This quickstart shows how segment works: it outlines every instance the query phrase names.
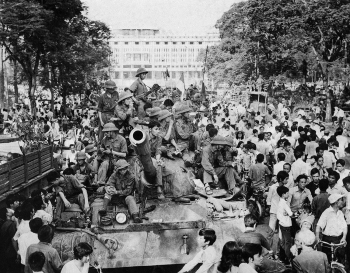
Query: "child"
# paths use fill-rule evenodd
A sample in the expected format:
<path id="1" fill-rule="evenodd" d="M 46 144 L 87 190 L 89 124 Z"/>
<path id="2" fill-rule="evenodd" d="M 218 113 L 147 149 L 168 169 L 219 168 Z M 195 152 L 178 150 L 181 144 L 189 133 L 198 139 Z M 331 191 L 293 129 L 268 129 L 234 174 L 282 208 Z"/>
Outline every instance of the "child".
<path id="1" fill-rule="evenodd" d="M 257 272 L 256 268 L 262 264 L 262 258 L 261 254 L 262 252 L 262 248 L 259 244 L 246 243 L 242 248 L 242 259 L 244 262 L 240 264 L 238 269 L 238 273 L 255 273 Z"/>
<path id="2" fill-rule="evenodd" d="M 281 186 L 277 188 L 277 193 L 280 197 L 280 200 L 278 205 L 277 214 L 277 218 L 279 221 L 279 225 L 282 236 L 281 246 L 285 252 L 287 259 L 285 262 L 286 266 L 290 264 L 291 256 L 290 247 L 291 249 L 291 228 L 292 224 L 291 217 L 293 214 L 287 202 L 287 201 L 289 197 L 289 190 L 286 186 Z"/>
<path id="3" fill-rule="evenodd" d="M 198 263 L 203 263 L 200 267 L 196 272 L 204 273 L 208 272 L 208 270 L 216 261 L 216 251 L 213 245 L 216 240 L 216 235 L 214 230 L 209 228 L 204 228 L 199 231 L 198 244 L 201 249 L 195 256 L 192 260 L 187 263 L 178 273 L 182 273 L 191 271 Z"/>
<path id="4" fill-rule="evenodd" d="M 31 254 L 30 255 L 28 259 L 29 266 L 34 273 L 43 273 L 43 269 L 42 271 L 45 261 L 45 257 L 43 253 L 39 251 L 38 251 Z"/>

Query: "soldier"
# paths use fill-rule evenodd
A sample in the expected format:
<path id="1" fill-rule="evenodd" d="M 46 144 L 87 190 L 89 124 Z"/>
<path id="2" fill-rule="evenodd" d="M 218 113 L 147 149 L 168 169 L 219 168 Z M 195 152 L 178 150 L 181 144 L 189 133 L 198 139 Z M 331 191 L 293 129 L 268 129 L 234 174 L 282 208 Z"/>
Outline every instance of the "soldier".
<path id="1" fill-rule="evenodd" d="M 138 117 L 142 120 L 145 116 L 144 106 L 146 102 L 146 98 L 142 96 L 148 92 L 147 86 L 144 84 L 143 80 L 145 79 L 148 72 L 145 68 L 139 68 L 136 73 L 136 77 L 138 77 L 138 79 L 134 81 L 134 83 L 130 86 L 129 90 L 134 94 L 135 98 L 139 100 L 138 109 Z"/>
<path id="2" fill-rule="evenodd" d="M 119 97 L 118 92 L 114 89 L 116 89 L 116 85 L 114 81 L 110 80 L 105 82 L 105 86 L 106 92 L 102 95 L 100 96 L 97 111 L 98 109 L 99 123 L 99 140 L 101 141 L 103 137 L 103 133 L 102 132 L 104 125 L 110 121 L 110 120 L 114 115 L 114 110 L 117 104 Z"/>
<path id="3" fill-rule="evenodd" d="M 151 156 L 155 167 L 157 172 L 157 182 L 156 180 L 157 187 L 158 199 L 162 200 L 163 199 L 165 198 L 163 192 L 163 180 L 162 178 L 166 176 L 173 175 L 173 172 L 168 169 L 164 164 L 163 160 L 161 159 L 162 149 L 162 138 L 163 137 L 159 136 L 160 132 L 160 123 L 157 121 L 151 121 L 149 124 L 149 140 Z"/>
<path id="4" fill-rule="evenodd" d="M 241 180 L 238 175 L 234 168 L 235 164 L 231 161 L 225 161 L 221 150 L 224 146 L 229 144 L 225 138 L 220 136 L 216 136 L 212 141 L 211 144 L 203 148 L 202 157 L 201 163 L 203 168 L 203 180 L 205 187 L 206 192 L 209 196 L 213 193 L 208 184 L 213 182 L 217 185 L 219 182 L 219 178 L 224 178 L 227 185 L 228 191 L 230 194 L 234 194 L 236 184 L 236 180 L 241 185 Z"/>
<path id="5" fill-rule="evenodd" d="M 172 118 L 172 113 L 167 110 L 161 110 L 158 117 L 158 120 L 161 126 L 159 136 L 163 137 L 162 138 L 162 144 L 167 145 L 168 145 L 172 144 L 175 148 L 176 149 L 175 153 L 176 155 L 181 153 L 181 152 L 175 140 L 175 137 L 174 122 Z M 174 159 L 172 155 L 170 150 L 166 147 L 162 145 L 162 152 L 167 154 L 166 155 L 169 159 Z"/>
<path id="6" fill-rule="evenodd" d="M 85 153 L 86 152 L 79 151 L 81 152 L 77 152 L 76 157 L 77 164 L 73 167 L 74 173 L 82 175 L 80 180 L 80 178 L 79 177 L 79 181 L 86 186 L 90 186 L 91 178 L 93 177 L 94 173 L 92 165 L 86 162 L 87 157 Z"/>
<path id="7" fill-rule="evenodd" d="M 128 91 L 121 93 L 119 100 L 114 112 L 116 117 L 116 121 L 119 125 L 119 128 L 122 128 L 123 130 L 124 135 L 128 135 L 135 126 L 134 119 L 134 110 L 133 101 L 138 104 L 138 103 L 133 96 L 133 94 Z"/>
<path id="8" fill-rule="evenodd" d="M 176 119 L 175 124 L 175 130 L 178 141 L 179 146 L 184 146 L 184 148 L 189 148 L 191 136 L 194 132 L 194 126 L 192 122 L 190 121 L 189 116 L 189 112 L 192 110 L 186 105 L 179 105 L 175 110 Z"/>
<path id="9" fill-rule="evenodd" d="M 115 164 L 115 170 L 108 180 L 106 186 L 104 187 L 105 191 L 104 202 L 104 209 L 106 210 L 108 205 L 113 197 L 116 197 L 118 202 L 119 203 L 127 206 L 130 213 L 133 219 L 134 223 L 142 223 L 142 219 L 140 218 L 136 201 L 133 195 L 135 188 L 135 178 L 129 170 L 130 164 L 123 159 L 119 159 Z M 102 193 L 103 187 L 101 187 L 97 190 Z"/>
<path id="10" fill-rule="evenodd" d="M 98 170 L 97 172 L 96 183 L 101 184 L 105 184 L 112 170 L 112 157 L 121 158 L 125 158 L 127 154 L 127 145 L 126 141 L 124 137 L 116 133 L 119 129 L 112 123 L 106 123 L 102 132 L 106 132 L 106 136 L 101 140 L 101 145 L 104 150 L 104 155 L 102 156 L 103 160 L 100 166 L 98 168 L 98 159 L 96 158 L 94 162 L 94 170 Z"/>
<path id="11" fill-rule="evenodd" d="M 198 93 L 197 93 L 193 96 L 192 105 L 193 111 L 198 111 L 200 109 L 201 105 L 201 95 Z"/>

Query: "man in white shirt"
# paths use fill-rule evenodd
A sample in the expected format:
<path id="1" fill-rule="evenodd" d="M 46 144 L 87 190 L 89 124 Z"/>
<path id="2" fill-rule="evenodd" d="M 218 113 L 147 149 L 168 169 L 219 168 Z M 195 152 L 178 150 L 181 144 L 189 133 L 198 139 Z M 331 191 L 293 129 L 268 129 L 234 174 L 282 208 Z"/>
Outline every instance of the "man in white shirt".
<path id="1" fill-rule="evenodd" d="M 76 145 L 72 144 L 70 146 L 70 152 L 69 150 L 66 154 L 66 161 L 67 159 L 66 163 L 68 167 L 68 163 L 72 162 L 76 164 L 76 155 L 75 146 Z"/>
<path id="2" fill-rule="evenodd" d="M 39 218 L 33 218 L 29 223 L 30 228 L 30 232 L 21 235 L 18 239 L 18 246 L 19 248 L 18 253 L 21 257 L 21 264 L 25 266 L 26 253 L 28 248 L 31 244 L 35 244 L 39 243 L 38 234 L 37 234 L 40 228 L 42 227 L 43 223 L 41 219 Z"/>
<path id="3" fill-rule="evenodd" d="M 277 158 L 278 163 L 275 164 L 273 168 L 273 175 L 276 176 L 277 176 L 278 173 L 283 170 L 283 165 L 287 162 L 283 161 L 285 160 L 285 154 L 283 153 L 278 153 Z"/>
<path id="4" fill-rule="evenodd" d="M 197 273 L 207 273 L 210 268 L 217 260 L 215 247 L 213 245 L 216 240 L 216 235 L 214 230 L 210 228 L 204 228 L 199 231 L 199 236 L 197 240 L 200 250 L 191 261 L 188 262 L 178 273 L 190 272 L 197 264 L 202 263 L 202 264 L 196 272 Z M 188 254 L 187 252 L 182 254 Z"/>
<path id="5" fill-rule="evenodd" d="M 316 237 L 319 242 L 320 238 L 320 234 L 322 231 L 322 240 L 329 243 L 333 243 L 337 244 L 346 242 L 346 238 L 348 231 L 347 223 L 346 223 L 343 212 L 341 210 L 344 206 L 343 195 L 339 194 L 331 194 L 328 199 L 330 203 L 330 207 L 325 210 L 322 214 L 317 224 L 316 229 Z M 345 253 L 345 249 L 340 247 L 337 251 L 338 257 L 342 263 Z M 331 261 L 331 254 L 329 248 L 322 246 L 322 251 L 327 254 L 328 260 Z"/>
<path id="6" fill-rule="evenodd" d="M 308 176 L 310 171 L 309 168 L 309 164 L 308 164 L 302 160 L 302 158 L 304 155 L 303 151 L 299 150 L 295 150 L 294 153 L 296 160 L 292 165 L 291 170 L 292 173 L 295 178 L 302 174 L 304 174 Z"/>
<path id="7" fill-rule="evenodd" d="M 339 127 L 340 126 L 342 125 L 342 122 L 345 116 L 345 114 L 343 110 L 337 107 L 333 108 L 335 109 L 335 111 L 333 115 L 333 117 L 337 119 Z"/>

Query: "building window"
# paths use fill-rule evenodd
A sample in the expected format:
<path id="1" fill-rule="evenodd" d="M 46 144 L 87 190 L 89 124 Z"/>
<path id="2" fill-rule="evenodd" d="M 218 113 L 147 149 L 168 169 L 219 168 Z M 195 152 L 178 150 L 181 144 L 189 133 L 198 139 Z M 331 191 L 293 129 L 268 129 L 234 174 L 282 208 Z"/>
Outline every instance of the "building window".
<path id="1" fill-rule="evenodd" d="M 168 44 L 168 42 L 164 42 L 164 44 Z"/>
<path id="2" fill-rule="evenodd" d="M 146 45 L 150 44 L 148 43 L 150 42 L 146 42 Z"/>
<path id="3" fill-rule="evenodd" d="M 173 44 L 177 44 L 177 42 L 173 42 Z"/>
<path id="4" fill-rule="evenodd" d="M 159 42 L 156 42 L 156 44 L 159 44 Z"/>
<path id="5" fill-rule="evenodd" d="M 202 44 L 202 42 L 199 42 L 199 44 Z"/>
<path id="6" fill-rule="evenodd" d="M 176 73 L 177 72 L 173 71 L 171 73 L 172 78 L 175 79 L 176 77 Z"/>
<path id="7" fill-rule="evenodd" d="M 128 44 L 128 42 L 125 42 L 125 44 Z"/>
<path id="8" fill-rule="evenodd" d="M 141 54 L 134 54 L 134 61 L 141 61 Z"/>
<path id="9" fill-rule="evenodd" d="M 145 68 L 152 68 L 152 65 L 145 65 Z"/>
<path id="10" fill-rule="evenodd" d="M 123 77 L 124 79 L 128 79 L 130 76 L 130 72 L 123 72 Z"/>
<path id="11" fill-rule="evenodd" d="M 194 42 L 190 42 L 190 44 L 194 44 Z"/>
<path id="12" fill-rule="evenodd" d="M 141 68 L 141 65 L 135 65 L 132 67 L 137 68 Z"/>
<path id="13" fill-rule="evenodd" d="M 185 42 L 182 42 L 182 44 L 185 44 Z"/>
<path id="14" fill-rule="evenodd" d="M 131 65 L 123 65 L 123 68 L 131 68 Z"/>
<path id="15" fill-rule="evenodd" d="M 135 45 L 138 45 L 139 43 L 140 42 L 135 42 Z"/>
<path id="16" fill-rule="evenodd" d="M 119 42 L 115 42 L 113 43 L 117 45 L 118 43 Z"/>

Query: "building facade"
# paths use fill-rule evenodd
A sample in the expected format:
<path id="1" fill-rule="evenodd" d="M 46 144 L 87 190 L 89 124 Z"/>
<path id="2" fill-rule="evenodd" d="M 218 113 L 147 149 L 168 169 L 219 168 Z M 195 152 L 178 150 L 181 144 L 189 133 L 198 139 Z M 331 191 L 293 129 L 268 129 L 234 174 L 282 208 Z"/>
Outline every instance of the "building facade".
<path id="1" fill-rule="evenodd" d="M 114 31 L 114 36 L 109 42 L 112 53 L 111 58 L 111 66 L 109 70 L 111 79 L 115 80 L 118 86 L 122 88 L 130 86 L 135 79 L 135 75 L 138 68 L 142 67 L 146 68 L 149 72 L 145 81 L 149 86 L 155 83 L 165 86 L 177 87 L 183 90 L 183 84 L 180 80 L 183 72 L 186 87 L 191 84 L 198 84 L 203 78 L 203 63 L 197 61 L 198 56 L 200 51 L 208 46 L 212 46 L 218 43 L 220 39 L 218 33 L 210 33 L 206 35 L 198 35 L 184 36 L 168 34 L 164 33 L 158 29 L 120 29 Z M 165 80 L 164 73 L 167 69 L 170 77 Z"/>

